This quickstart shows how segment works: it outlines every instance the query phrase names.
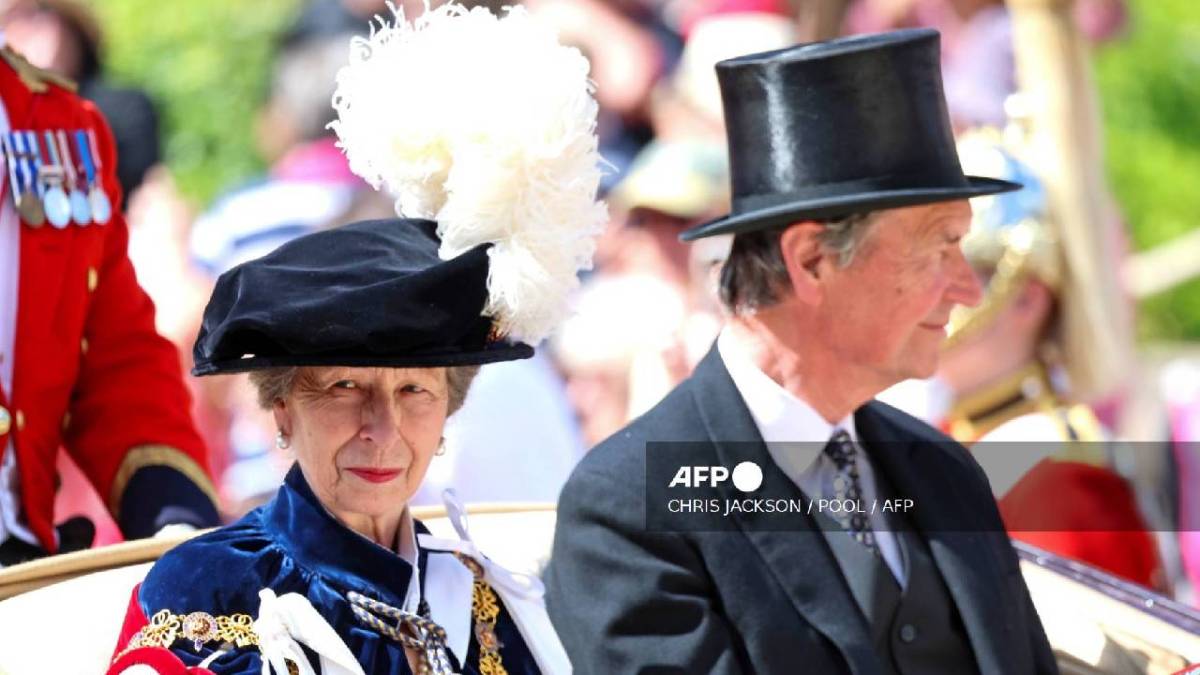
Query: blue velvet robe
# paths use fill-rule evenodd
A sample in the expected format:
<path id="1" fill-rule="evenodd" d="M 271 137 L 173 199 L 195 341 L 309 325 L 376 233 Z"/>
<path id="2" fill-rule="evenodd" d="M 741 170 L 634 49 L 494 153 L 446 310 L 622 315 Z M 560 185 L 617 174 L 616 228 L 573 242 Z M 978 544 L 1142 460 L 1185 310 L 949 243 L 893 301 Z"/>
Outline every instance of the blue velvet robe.
<path id="1" fill-rule="evenodd" d="M 270 588 L 278 595 L 294 593 L 302 594 L 338 633 L 367 673 L 396 674 L 411 672 L 402 646 L 356 622 L 345 594 L 352 590 L 401 608 L 414 568 L 399 556 L 352 531 L 334 519 L 316 498 L 297 466 L 292 468 L 272 502 L 250 512 L 236 523 L 191 540 L 168 552 L 152 567 L 140 589 L 139 601 L 146 618 L 165 608 L 178 615 L 202 610 L 213 615 L 244 613 L 256 618 L 261 588 Z M 503 603 L 495 631 L 500 641 L 503 666 L 511 675 L 539 672 L 535 662 Z M 208 667 L 216 673 L 261 674 L 259 650 L 250 646 L 220 657 Z M 216 648 L 215 644 L 202 646 L 199 652 L 181 638 L 172 649 L 187 665 L 196 665 Z M 479 647 L 473 633 L 464 664 L 447 650 L 456 672 L 478 673 Z M 453 554 L 419 548 L 419 568 L 427 572 L 429 556 Z M 308 653 L 314 669 L 320 670 L 315 656 Z M 428 531 L 417 521 L 417 532 Z M 424 587 L 425 572 L 419 576 Z"/>

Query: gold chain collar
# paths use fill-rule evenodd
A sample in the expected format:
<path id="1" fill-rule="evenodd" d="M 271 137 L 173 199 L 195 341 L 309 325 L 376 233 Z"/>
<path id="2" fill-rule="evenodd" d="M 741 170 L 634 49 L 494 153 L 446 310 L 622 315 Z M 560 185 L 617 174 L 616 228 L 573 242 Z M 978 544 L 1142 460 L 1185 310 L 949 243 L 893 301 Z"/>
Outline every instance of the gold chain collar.
<path id="1" fill-rule="evenodd" d="M 193 612 L 186 615 L 176 615 L 165 609 L 154 614 L 149 623 L 137 632 L 123 651 L 117 655 L 117 659 L 135 649 L 143 647 L 160 647 L 169 648 L 179 639 L 191 640 L 194 651 L 198 651 L 202 645 L 212 642 L 220 644 L 228 643 L 238 647 L 259 646 L 259 639 L 253 628 L 253 620 L 248 614 L 239 614 L 214 616 L 205 612 Z"/>

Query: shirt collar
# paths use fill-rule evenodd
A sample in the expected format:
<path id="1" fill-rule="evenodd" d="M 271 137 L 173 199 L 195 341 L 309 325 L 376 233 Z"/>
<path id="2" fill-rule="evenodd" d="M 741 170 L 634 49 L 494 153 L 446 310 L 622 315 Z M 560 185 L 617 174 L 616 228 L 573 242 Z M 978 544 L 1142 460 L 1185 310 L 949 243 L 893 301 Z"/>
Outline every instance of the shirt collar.
<path id="1" fill-rule="evenodd" d="M 729 374 L 747 406 L 763 440 L 767 443 L 804 442 L 810 443 L 827 441 L 837 429 L 845 430 L 855 442 L 859 441 L 852 413 L 835 424 L 829 423 L 807 402 L 782 387 L 754 364 L 734 334 L 726 326 L 718 337 L 717 348 Z M 818 446 L 813 451 L 814 456 L 821 450 Z"/>

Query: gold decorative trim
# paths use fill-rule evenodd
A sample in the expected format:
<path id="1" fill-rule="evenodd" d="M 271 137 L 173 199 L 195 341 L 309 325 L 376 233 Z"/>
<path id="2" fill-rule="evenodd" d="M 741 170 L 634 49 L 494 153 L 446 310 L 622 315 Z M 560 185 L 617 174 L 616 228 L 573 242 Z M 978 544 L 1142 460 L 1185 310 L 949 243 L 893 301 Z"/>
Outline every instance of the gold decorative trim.
<path id="1" fill-rule="evenodd" d="M 1068 440 L 1052 457 L 1057 461 L 1079 463 L 1102 468 L 1112 468 L 1112 461 L 1110 455 L 1111 445 L 1106 442 L 1107 436 L 1103 426 L 1089 406 L 1078 404 L 1058 410 L 1057 419 L 1063 430 L 1064 436 Z"/>
<path id="2" fill-rule="evenodd" d="M 141 628 L 130 640 L 127 646 L 114 658 L 113 663 L 132 650 L 144 647 L 154 647 L 171 648 L 177 640 L 184 639 L 190 641 L 194 650 L 198 652 L 202 645 L 211 642 L 233 645 L 237 647 L 260 647 L 259 638 L 253 629 L 253 619 L 247 614 L 213 616 L 205 612 L 195 612 L 185 615 L 176 615 L 165 609 L 154 614 L 149 623 Z"/>
<path id="3" fill-rule="evenodd" d="M 1039 411 L 1050 412 L 1059 407 L 1061 403 L 1054 391 L 1044 367 L 1039 363 L 1033 362 L 978 392 L 956 401 L 947 416 L 951 436 L 962 443 L 971 444 L 1002 424 L 1019 416 Z"/>
<path id="4" fill-rule="evenodd" d="M 180 450 L 170 446 L 158 444 L 149 444 L 132 447 L 126 454 L 118 469 L 111 486 L 108 506 L 115 520 L 120 517 L 120 502 L 128 483 L 137 471 L 148 466 L 165 466 L 179 471 L 203 491 L 215 505 L 219 504 L 217 493 L 208 475 L 195 460 Z"/>
<path id="5" fill-rule="evenodd" d="M 1084 442 L 1100 442 L 1108 440 L 1108 435 L 1103 425 L 1097 417 L 1091 407 L 1084 404 L 1078 404 L 1068 407 L 1065 413 L 1066 419 L 1077 439 Z"/>
<path id="6" fill-rule="evenodd" d="M 463 554 L 456 552 L 455 557 L 470 570 L 474 577 L 472 596 L 472 613 L 474 621 L 474 631 L 479 647 L 479 666 L 481 675 L 508 675 L 503 665 L 500 652 L 503 645 L 496 635 L 495 630 L 500 611 L 500 603 L 494 591 L 485 580 L 483 567 L 475 560 Z"/>

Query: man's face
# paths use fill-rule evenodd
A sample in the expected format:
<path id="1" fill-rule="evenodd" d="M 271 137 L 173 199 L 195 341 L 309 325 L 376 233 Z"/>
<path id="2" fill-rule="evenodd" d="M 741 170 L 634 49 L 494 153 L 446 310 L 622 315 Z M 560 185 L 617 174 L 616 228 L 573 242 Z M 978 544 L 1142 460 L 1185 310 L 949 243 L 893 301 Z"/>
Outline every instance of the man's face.
<path id="1" fill-rule="evenodd" d="M 934 373 L 949 314 L 956 304 L 975 305 L 981 298 L 981 285 L 961 252 L 960 241 L 970 228 L 971 210 L 966 200 L 880 211 L 872 228 L 849 266 L 839 268 L 831 255 L 820 262 L 823 292 L 815 326 L 827 351 L 831 351 L 836 361 L 860 371 L 882 389 L 904 379 L 929 377 Z"/>

